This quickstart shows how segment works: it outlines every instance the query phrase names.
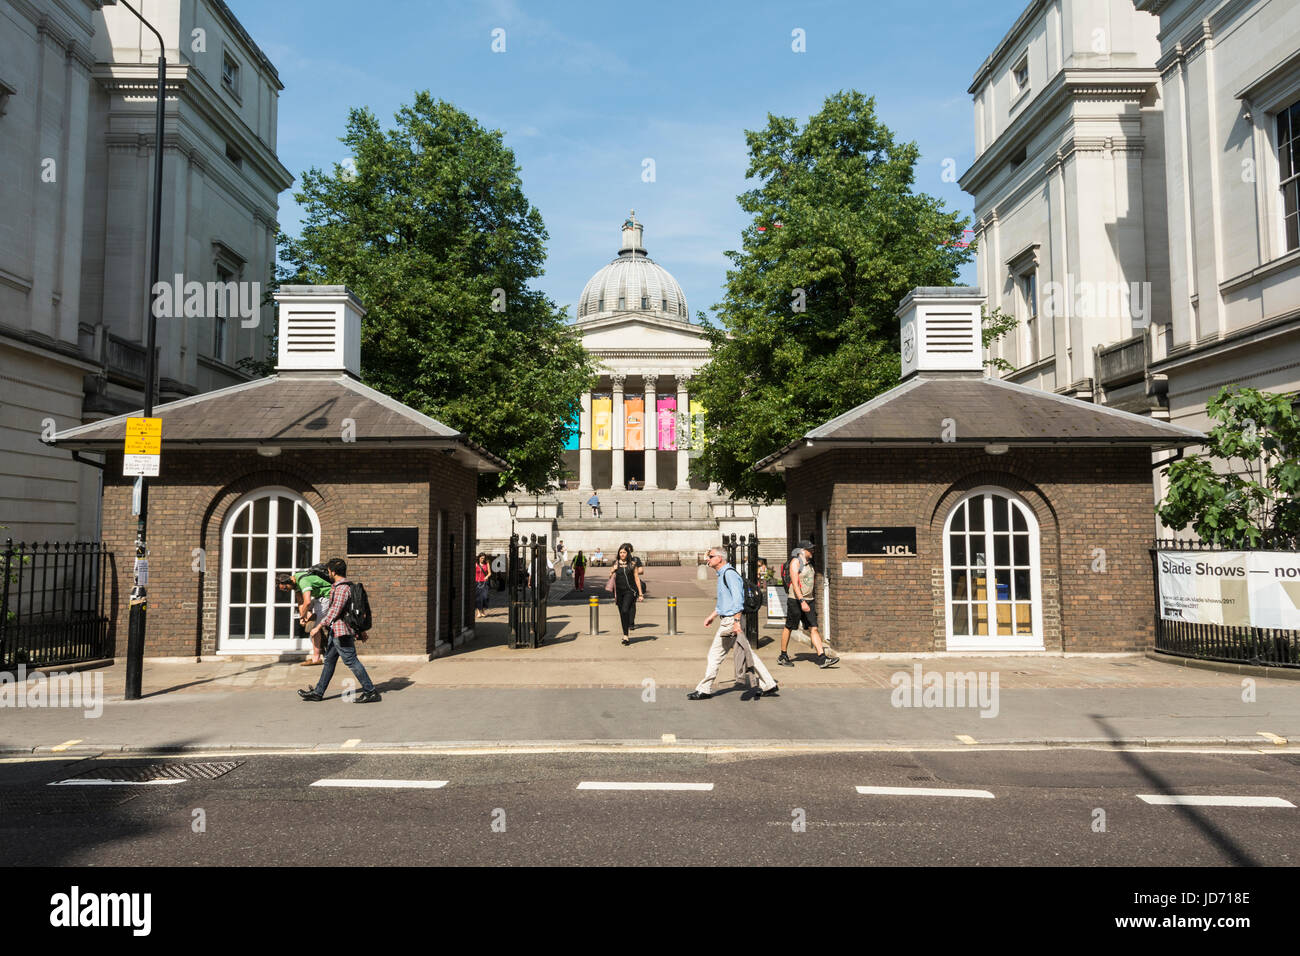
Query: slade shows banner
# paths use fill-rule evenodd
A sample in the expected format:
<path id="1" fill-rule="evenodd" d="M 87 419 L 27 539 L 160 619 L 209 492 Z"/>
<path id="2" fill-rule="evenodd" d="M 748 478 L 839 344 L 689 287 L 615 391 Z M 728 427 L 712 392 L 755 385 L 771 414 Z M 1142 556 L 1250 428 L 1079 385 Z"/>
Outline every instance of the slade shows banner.
<path id="1" fill-rule="evenodd" d="M 1300 629 L 1300 552 L 1236 552 L 1157 551 L 1160 597 L 1160 617 L 1165 620 L 1194 623 L 1288 629 Z"/>
<path id="2" fill-rule="evenodd" d="M 626 451 L 643 451 L 645 447 L 644 438 L 644 400 L 640 398 L 626 398 L 625 403 L 625 439 L 624 446 Z"/>
<path id="3" fill-rule="evenodd" d="M 658 431 L 658 446 L 659 450 L 672 451 L 677 450 L 676 435 L 676 410 L 677 406 L 675 397 L 666 397 L 657 399 Z"/>

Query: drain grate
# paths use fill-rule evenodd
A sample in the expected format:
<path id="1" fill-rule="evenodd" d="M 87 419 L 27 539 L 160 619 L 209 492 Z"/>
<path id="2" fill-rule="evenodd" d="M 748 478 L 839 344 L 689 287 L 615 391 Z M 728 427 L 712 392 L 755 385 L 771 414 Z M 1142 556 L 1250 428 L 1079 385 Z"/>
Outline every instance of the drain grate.
<path id="1" fill-rule="evenodd" d="M 101 779 L 137 782 L 161 779 L 213 780 L 237 768 L 243 761 L 220 762 L 118 765 L 112 764 L 96 767 L 79 774 L 70 779 Z"/>

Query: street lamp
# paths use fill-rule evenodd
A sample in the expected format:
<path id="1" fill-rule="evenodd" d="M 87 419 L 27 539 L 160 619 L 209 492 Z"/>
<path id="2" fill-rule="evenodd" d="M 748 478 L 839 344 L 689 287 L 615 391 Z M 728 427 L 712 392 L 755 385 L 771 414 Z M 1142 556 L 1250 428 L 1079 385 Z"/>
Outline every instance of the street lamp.
<path id="1" fill-rule="evenodd" d="M 516 501 L 512 499 L 509 503 L 508 508 L 511 517 L 512 525 L 512 538 L 515 536 L 515 519 L 518 508 Z"/>
<path id="2" fill-rule="evenodd" d="M 156 123 L 150 283 L 146 297 L 147 320 L 147 346 L 145 372 L 143 417 L 151 419 L 153 412 L 155 375 L 156 319 L 149 299 L 157 285 L 159 274 L 164 133 L 166 71 L 165 44 L 161 35 L 129 2 L 121 0 L 121 4 L 129 11 L 157 38 L 159 45 L 156 103 Z M 138 561 L 130 602 L 124 699 L 137 700 L 141 698 L 142 668 L 147 620 L 147 570 L 142 577 Z M 145 476 L 140 476 L 140 493 L 136 548 L 137 559 L 147 559 L 148 483 Z"/>

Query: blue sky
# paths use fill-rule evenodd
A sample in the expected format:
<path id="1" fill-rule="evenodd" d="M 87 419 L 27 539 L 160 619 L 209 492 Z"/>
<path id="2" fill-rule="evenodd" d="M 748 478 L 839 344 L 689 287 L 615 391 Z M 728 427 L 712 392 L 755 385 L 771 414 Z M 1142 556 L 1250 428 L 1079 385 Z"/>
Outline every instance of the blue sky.
<path id="1" fill-rule="evenodd" d="M 769 112 L 805 120 L 834 92 L 851 87 L 876 97 L 878 114 L 900 140 L 919 143 L 918 187 L 969 217 L 971 198 L 942 177 L 944 159 L 953 158 L 958 175 L 973 161 L 973 108 L 967 90 L 975 71 L 1024 9 L 1026 0 L 862 0 L 855 2 L 720 0 L 647 3 L 563 0 L 438 0 L 277 0 L 227 0 L 232 9 L 278 69 L 284 86 L 279 103 L 278 155 L 296 177 L 312 166 L 327 168 L 348 155 L 339 141 L 350 106 L 368 105 L 387 127 L 397 109 L 422 88 L 470 113 L 484 126 L 502 131 L 519 164 L 525 193 L 541 212 L 549 233 L 546 273 L 536 284 L 560 305 L 575 303 L 587 278 L 617 253 L 618 227 L 631 207 L 644 224 L 646 249 L 683 285 L 692 314 L 721 300 L 728 263 L 723 251 L 736 248 L 747 221 L 734 198 L 748 187 L 743 130 L 763 127 Z M 281 195 L 280 224 L 293 235 L 300 215 L 290 191 Z M 803 29 L 807 52 L 792 52 L 792 30 Z M 492 52 L 493 30 L 505 30 L 505 53 Z M 642 181 L 643 159 L 655 161 L 655 182 Z M 970 264 L 960 278 L 973 280 Z"/>

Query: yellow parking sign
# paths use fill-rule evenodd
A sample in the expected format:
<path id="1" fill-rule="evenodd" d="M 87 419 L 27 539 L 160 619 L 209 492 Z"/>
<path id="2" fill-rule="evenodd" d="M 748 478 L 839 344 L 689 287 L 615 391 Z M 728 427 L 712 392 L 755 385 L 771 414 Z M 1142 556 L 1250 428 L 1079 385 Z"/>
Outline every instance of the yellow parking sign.
<path id="1" fill-rule="evenodd" d="M 123 476 L 158 476 L 161 450 L 161 418 L 128 418 L 124 443 Z"/>
<path id="2" fill-rule="evenodd" d="M 160 418 L 127 418 L 124 453 L 130 455 L 159 455 L 161 451 L 161 438 L 162 422 Z"/>

